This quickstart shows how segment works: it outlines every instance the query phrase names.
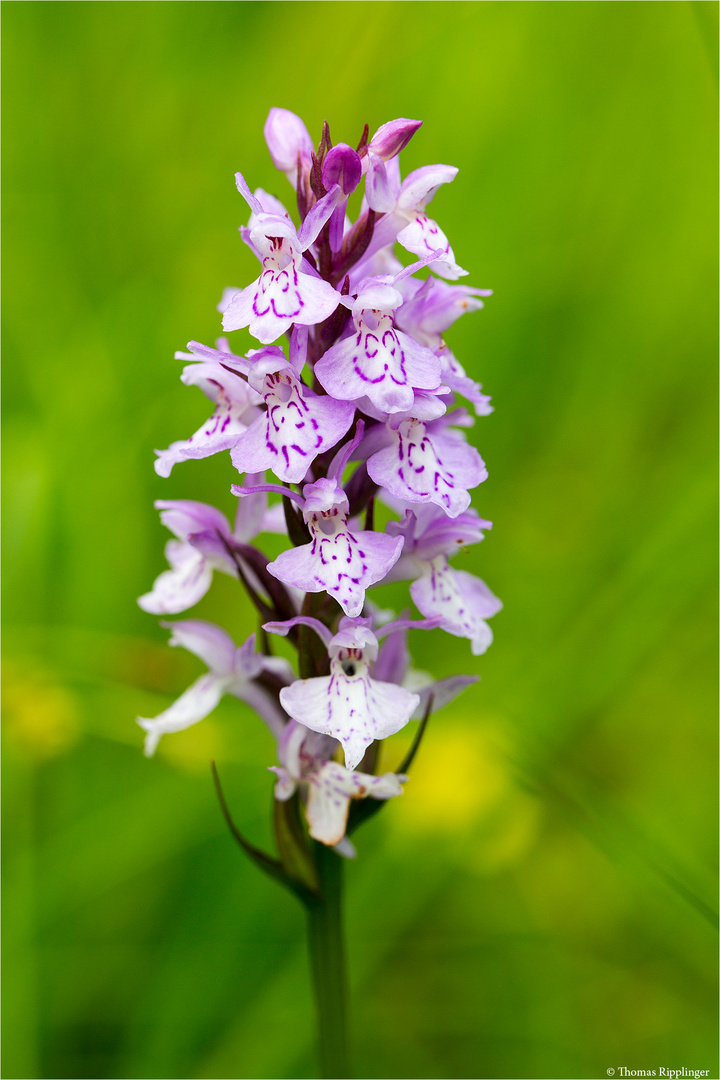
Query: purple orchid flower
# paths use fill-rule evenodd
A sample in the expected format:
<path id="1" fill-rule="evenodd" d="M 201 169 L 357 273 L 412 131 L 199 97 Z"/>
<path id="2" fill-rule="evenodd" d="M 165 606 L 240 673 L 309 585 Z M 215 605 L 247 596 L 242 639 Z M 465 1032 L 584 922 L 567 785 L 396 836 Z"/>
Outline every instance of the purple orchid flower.
<path id="1" fill-rule="evenodd" d="M 473 655 L 482 655 L 493 641 L 492 631 L 485 620 L 502 610 L 502 603 L 481 579 L 465 571 L 457 570 L 449 565 L 447 556 L 439 555 L 427 563 L 424 574 L 410 586 L 410 594 L 419 611 L 428 617 L 438 616 L 442 617 L 442 627 L 452 635 L 470 639 Z"/>
<path id="2" fill-rule="evenodd" d="M 366 749 L 373 740 L 385 738 L 404 727 L 420 703 L 419 696 L 397 685 L 372 679 L 369 667 L 378 655 L 378 638 L 408 625 L 429 628 L 428 623 L 410 623 L 402 620 L 384 627 L 375 634 L 371 628 L 369 619 L 343 617 L 334 636 L 317 620 L 300 616 L 282 623 L 265 623 L 265 630 L 285 635 L 293 625 L 307 624 L 318 632 L 328 647 L 331 672 L 329 676 L 299 680 L 280 691 L 280 701 L 287 714 L 310 729 L 336 738 L 344 747 L 346 768 L 351 771 L 362 759 Z"/>
<path id="3" fill-rule="evenodd" d="M 289 218 L 265 212 L 259 199 L 251 193 L 241 174 L 236 173 L 237 188 L 248 203 L 254 216 L 249 234 L 250 244 L 262 259 L 263 273 L 250 285 L 232 295 L 223 313 L 223 327 L 227 332 L 248 326 L 251 334 L 264 344 L 272 343 L 294 324 L 310 325 L 322 322 L 330 316 L 340 301 L 340 293 L 318 275 L 302 255 L 313 243 L 343 196 L 341 187 L 337 184 L 311 208 L 298 232 Z"/>
<path id="4" fill-rule="evenodd" d="M 440 708 L 477 678 L 473 675 L 437 680 L 412 668 L 406 640 L 409 628 L 439 628 L 470 641 L 473 654 L 483 654 L 493 637 L 487 620 L 502 606 L 482 580 L 451 565 L 459 548 L 481 541 L 488 523 L 469 508 L 471 489 L 485 480 L 488 470 L 463 430 L 475 421 L 454 402 L 462 394 L 480 416 L 491 412 L 490 400 L 447 347 L 443 335 L 463 313 L 480 309 L 490 291 L 455 284 L 465 273 L 428 208 L 438 188 L 454 179 L 458 171 L 449 165 L 425 165 L 402 180 L 398 157 L 421 123 L 402 117 L 380 126 L 369 140 L 367 125 L 357 143 L 333 142 L 326 122 L 316 147 L 300 117 L 286 109 L 272 108 L 264 132 L 273 162 L 295 188 L 296 225 L 281 199 L 258 187 L 253 194 L 239 172 L 234 180 L 251 213 L 240 235 L 262 265 L 258 278 L 247 287 L 226 289 L 219 306 L 225 331 L 246 328 L 262 346 L 238 357 L 223 337 L 212 348 L 190 341 L 181 380 L 200 387 L 215 405 L 212 416 L 196 433 L 157 453 L 156 471 L 167 477 L 177 462 L 227 450 L 243 478 L 234 526 L 215 507 L 189 500 L 163 500 L 156 504 L 173 536 L 165 547 L 170 566 L 138 602 L 145 610 L 163 615 L 180 613 L 203 598 L 216 571 L 235 577 L 261 613 L 266 631 L 290 637 L 302 674 L 328 671 L 324 654 L 293 628 L 311 627 L 326 647 L 330 674 L 298 679 L 286 661 L 257 653 L 254 634 L 239 649 L 221 628 L 196 620 L 171 624 L 171 644 L 184 646 L 207 662 L 208 671 L 155 719 L 139 718 L 149 756 L 164 733 L 182 730 L 207 716 L 226 693 L 254 707 L 278 740 L 274 812 L 279 861 L 266 857 L 233 830 L 246 852 L 310 903 L 323 898 L 325 863 L 304 833 L 293 834 L 298 806 L 303 807 L 310 837 L 349 857 L 355 852 L 345 834 L 351 800 L 368 797 L 384 801 L 402 793 L 405 776 L 371 776 L 373 753 L 367 755 L 367 773 L 356 771 L 369 745 Z M 415 622 L 374 608 L 372 586 L 405 580 L 420 616 Z M 273 559 L 251 543 L 261 530 L 288 533 L 289 544 Z M 399 517 L 382 532 L 371 527 L 375 502 L 384 503 Z M 359 217 L 348 219 L 349 199 L 364 182 Z M 395 255 L 396 242 L 417 259 L 404 267 Z M 426 281 L 413 276 L 423 266 L 432 272 Z M 268 508 L 268 492 L 284 497 Z M 357 824 L 373 808 L 357 808 Z M 283 335 L 289 336 L 288 352 L 278 346 Z M 359 516 L 367 506 L 366 529 Z"/>
<path id="5" fill-rule="evenodd" d="M 400 555 L 402 548 L 395 537 L 372 531 L 352 531 L 348 525 L 349 505 L 347 497 L 335 480 L 322 479 L 304 487 L 303 515 L 312 536 L 311 543 L 281 553 L 274 562 L 268 565 L 268 571 L 285 583 L 308 592 L 325 591 L 336 599 L 347 615 L 353 617 L 361 614 L 367 589 L 385 578 L 388 572 Z"/>
<path id="6" fill-rule="evenodd" d="M 251 355 L 248 376 L 251 387 L 255 389 L 267 405 L 267 412 L 258 416 L 236 440 L 232 454 L 233 465 L 241 472 L 256 472 L 270 468 L 283 482 L 300 483 L 317 455 L 333 447 L 342 438 L 352 423 L 355 410 L 353 404 L 317 395 L 303 384 L 297 374 L 298 367 L 303 368 L 301 359 L 292 367 L 279 347 L 269 347 Z"/>
<path id="7" fill-rule="evenodd" d="M 349 505 L 347 496 L 335 479 L 325 478 L 304 486 L 303 516 L 312 537 L 311 543 L 282 552 L 268 567 L 268 571 L 286 584 L 313 593 L 325 591 L 336 599 L 347 615 L 352 617 L 360 615 L 364 605 L 366 589 L 384 579 L 400 555 L 402 546 L 397 537 L 373 531 L 352 531 L 348 525 Z"/>
<path id="8" fill-rule="evenodd" d="M 231 553 L 233 541 L 249 544 L 260 532 L 285 533 L 284 515 L 278 513 L 280 505 L 268 510 L 266 493 L 259 492 L 240 502 L 232 532 L 224 514 L 212 506 L 191 500 L 156 500 L 155 507 L 161 511 L 161 521 L 178 539 L 166 542 L 165 554 L 172 569 L 162 573 L 156 580 L 151 591 L 137 599 L 142 610 L 161 615 L 177 614 L 196 604 L 209 590 L 214 569 L 237 578 L 237 567 Z M 261 473 L 248 477 L 249 482 L 262 483 L 265 474 Z"/>
<path id="9" fill-rule="evenodd" d="M 354 401 L 366 398 L 378 409 L 385 413 L 404 412 L 412 408 L 415 389 L 437 391 L 441 384 L 440 361 L 431 351 L 393 326 L 393 313 L 403 302 L 402 295 L 395 286 L 400 278 L 419 264 L 413 264 L 389 282 L 376 278 L 362 283 L 355 301 L 342 301 L 352 307 L 355 333 L 341 340 L 326 352 L 315 366 L 315 373 L 325 390 L 336 399 Z"/>
<path id="10" fill-rule="evenodd" d="M 363 421 L 358 419 L 356 433 L 350 442 L 344 445 L 331 463 L 328 476 L 303 487 L 303 500 L 293 491 L 287 491 L 289 497 L 300 503 L 304 520 L 310 530 L 311 542 L 283 552 L 268 567 L 268 571 L 285 583 L 308 593 L 326 592 L 335 598 L 345 614 L 352 617 L 361 615 L 365 601 L 365 591 L 385 577 L 403 550 L 403 544 L 387 534 L 370 530 L 354 531 L 348 525 L 350 504 L 338 481 L 353 452 L 362 441 L 365 428 Z M 235 488 L 236 494 L 247 492 L 251 497 L 255 487 Z"/>
<path id="11" fill-rule="evenodd" d="M 487 470 L 477 450 L 468 444 L 461 432 L 448 427 L 448 423 L 468 425 L 473 422 L 463 410 L 456 410 L 452 415 L 429 421 L 414 417 L 390 417 L 386 426 L 389 444 L 371 455 L 367 462 L 368 474 L 374 482 L 398 499 L 413 503 L 433 502 L 439 506 L 451 517 L 456 517 L 468 508 L 470 501 L 469 491 L 487 478 Z"/>
<path id="12" fill-rule="evenodd" d="M 454 280 L 468 273 L 457 263 L 448 239 L 435 221 L 427 216 L 426 208 L 440 186 L 455 179 L 458 171 L 455 167 L 444 165 L 425 166 L 412 172 L 401 184 L 397 157 L 385 163 L 378 156 L 373 156 L 368 167 L 366 182 L 366 198 L 370 208 L 385 215 L 375 231 L 371 252 L 397 240 L 405 249 L 423 258 L 440 248 L 443 252 L 430 263 L 430 269 L 444 278 Z"/>
<path id="13" fill-rule="evenodd" d="M 491 528 L 493 523 L 482 519 L 473 508 L 451 519 L 435 506 L 428 505 L 409 511 L 401 523 L 389 522 L 388 531 L 393 535 L 402 535 L 404 539 L 403 554 L 389 574 L 392 581 L 415 579 L 410 588 L 410 594 L 419 611 L 428 618 L 441 617 L 443 629 L 455 636 L 469 638 L 474 656 L 484 653 L 492 642 L 492 631 L 485 621 L 502 609 L 502 603 L 480 578 L 450 566 L 448 559 L 464 546 L 479 542 L 484 538 L 484 530 Z"/>
<path id="14" fill-rule="evenodd" d="M 236 647 L 229 635 L 213 624 L 198 620 L 190 620 L 173 623 L 162 623 L 172 631 L 169 645 L 185 647 L 204 661 L 209 669 L 170 707 L 153 719 L 139 717 L 137 722 L 146 731 L 145 756 L 153 756 L 162 735 L 183 730 L 206 718 L 215 708 L 223 695 L 229 694 L 242 700 L 257 712 L 278 739 L 281 735 L 287 719 L 274 701 L 255 680 L 264 672 L 269 672 L 285 683 L 291 680 L 294 674 L 288 662 L 281 658 L 264 656 L 255 652 L 255 634 L 250 635 L 241 647 Z"/>
<path id="15" fill-rule="evenodd" d="M 276 774 L 275 797 L 283 802 L 290 798 L 299 787 L 306 790 L 306 815 L 311 837 L 325 844 L 335 846 L 341 843 L 344 837 L 351 800 L 368 797 L 386 799 L 401 795 L 406 777 L 391 772 L 378 776 L 349 771 L 331 759 L 338 746 L 336 739 L 315 732 L 291 719 L 279 740 L 278 755 L 282 765 L 269 767 Z"/>
<path id="16" fill-rule="evenodd" d="M 364 431 L 363 421 L 358 421 L 356 434 L 336 455 L 330 467 L 328 477 L 305 485 L 302 498 L 288 488 L 283 493 L 299 504 L 312 539 L 310 543 L 286 550 L 267 566 L 268 571 L 284 583 L 304 591 L 313 593 L 325 591 L 336 599 L 347 615 L 353 617 L 361 614 L 367 589 L 385 578 L 402 551 L 402 538 L 368 530 L 351 530 L 348 525 L 349 501 L 338 480 L 352 454 L 362 442 Z M 256 491 L 281 489 L 274 485 L 234 486 L 232 491 L 242 497 L 251 497 Z"/>
<path id="17" fill-rule="evenodd" d="M 231 370 L 241 359 L 232 354 L 224 338 L 216 343 L 223 348 L 213 350 L 196 342 L 189 342 L 190 353 L 176 352 L 176 358 L 193 360 L 183 371 L 180 379 L 187 385 L 198 385 L 215 404 L 215 410 L 207 422 L 186 440 L 173 442 L 168 449 L 155 451 L 158 457 L 154 467 L 159 476 L 168 477 L 174 465 L 184 460 L 207 457 L 232 447 L 240 436 L 257 415 L 257 407 L 263 399 L 241 378 Z"/>

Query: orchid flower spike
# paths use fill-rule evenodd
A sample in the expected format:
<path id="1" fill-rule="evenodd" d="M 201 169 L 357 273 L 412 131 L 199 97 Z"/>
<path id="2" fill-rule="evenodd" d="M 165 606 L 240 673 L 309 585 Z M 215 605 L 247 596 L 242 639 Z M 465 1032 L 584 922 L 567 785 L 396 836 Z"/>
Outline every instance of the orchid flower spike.
<path id="1" fill-rule="evenodd" d="M 240 354 L 221 336 L 212 348 L 193 340 L 176 358 L 183 362 L 182 382 L 199 387 L 212 404 L 212 414 L 197 431 L 157 452 L 156 473 L 167 479 L 177 463 L 226 452 L 240 476 L 230 490 L 239 498 L 233 525 L 217 507 L 191 499 L 162 499 L 155 504 L 172 536 L 165 548 L 169 566 L 137 602 L 146 612 L 175 616 L 203 600 L 219 571 L 243 589 L 264 630 L 238 647 L 222 628 L 198 619 L 171 623 L 171 645 L 185 647 L 204 661 L 208 669 L 171 705 L 154 718 L 139 717 L 149 757 L 163 736 L 200 722 L 226 694 L 244 701 L 262 718 L 277 742 L 273 815 L 279 860 L 261 852 L 232 829 L 247 854 L 310 904 L 322 896 L 324 860 L 315 840 L 350 858 L 354 852 L 345 831 L 403 792 L 405 766 L 377 776 L 378 742 L 445 704 L 479 677 L 477 672 L 440 679 L 414 670 L 407 643 L 408 629 L 436 629 L 467 641 L 474 657 L 483 655 L 493 638 L 488 622 L 503 606 L 482 579 L 455 566 L 455 556 L 492 527 L 470 507 L 472 491 L 487 478 L 487 468 L 466 430 L 492 411 L 489 398 L 444 340 L 461 315 L 481 309 L 491 290 L 456 284 L 465 272 L 428 208 L 439 188 L 455 180 L 456 167 L 426 164 L 402 179 L 399 157 L 422 123 L 400 117 L 334 142 L 327 120 L 316 143 L 299 116 L 285 108 L 273 107 L 263 128 L 272 162 L 289 181 L 291 201 L 235 178 L 236 187 L 250 209 L 239 234 L 261 265 L 252 283 L 225 289 L 218 307 L 225 333 L 247 328 L 258 346 Z M 401 582 L 409 584 L 408 608 L 398 617 L 376 605 L 374 589 Z M 284 636 L 297 654 L 297 665 L 273 655 L 269 634 Z M 262 535 L 271 531 L 280 539 L 265 551 Z M 475 407 L 472 417 L 455 396 Z M 419 616 L 410 620 L 411 599 Z"/>

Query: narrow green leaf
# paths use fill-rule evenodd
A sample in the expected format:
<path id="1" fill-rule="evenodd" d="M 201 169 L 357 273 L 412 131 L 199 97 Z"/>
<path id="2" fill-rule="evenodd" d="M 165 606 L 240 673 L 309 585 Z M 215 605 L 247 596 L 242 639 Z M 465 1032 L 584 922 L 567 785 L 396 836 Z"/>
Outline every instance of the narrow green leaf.
<path id="1" fill-rule="evenodd" d="M 286 872 L 283 863 L 273 858 L 250 842 L 243 836 L 233 820 L 222 789 L 215 763 L 211 761 L 211 769 L 218 798 L 223 815 L 230 831 L 237 843 L 257 866 L 266 874 L 292 891 L 306 904 L 312 899 L 307 888 Z"/>

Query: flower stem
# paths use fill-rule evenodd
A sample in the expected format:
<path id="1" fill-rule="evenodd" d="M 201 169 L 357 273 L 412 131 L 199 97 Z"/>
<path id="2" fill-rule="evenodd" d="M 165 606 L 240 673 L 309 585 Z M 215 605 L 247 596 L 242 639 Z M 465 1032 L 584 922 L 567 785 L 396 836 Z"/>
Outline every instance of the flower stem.
<path id="1" fill-rule="evenodd" d="M 321 897 L 308 903 L 308 939 L 311 971 L 317 1014 L 320 1067 L 323 1080 L 346 1080 L 351 1077 L 348 1058 L 347 1035 L 347 980 L 342 920 L 342 887 L 343 859 L 334 851 L 325 845 L 313 842 L 315 860 L 319 878 Z"/>

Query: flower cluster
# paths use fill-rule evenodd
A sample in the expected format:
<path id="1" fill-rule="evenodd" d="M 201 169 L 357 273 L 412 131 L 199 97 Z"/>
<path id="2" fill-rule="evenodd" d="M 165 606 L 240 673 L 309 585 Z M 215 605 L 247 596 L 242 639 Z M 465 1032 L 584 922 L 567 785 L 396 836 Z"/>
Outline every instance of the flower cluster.
<path id="1" fill-rule="evenodd" d="M 239 648 L 222 629 L 198 619 L 170 623 L 171 642 L 195 653 L 209 668 L 169 709 L 153 719 L 140 718 L 150 756 L 162 735 L 188 727 L 206 717 L 226 693 L 242 699 L 256 711 L 277 739 L 276 808 L 295 800 L 303 809 L 310 837 L 352 855 L 345 833 L 351 801 L 367 797 L 381 801 L 402 794 L 403 772 L 376 775 L 377 742 L 441 706 L 474 678 L 462 676 L 424 685 L 411 670 L 406 640 L 409 629 L 440 629 L 469 641 L 474 655 L 484 653 L 493 638 L 486 620 L 502 606 L 482 580 L 451 565 L 460 548 L 479 542 L 490 525 L 470 507 L 470 491 L 488 477 L 483 459 L 465 437 L 475 418 L 456 399 L 464 397 L 478 417 L 491 412 L 489 400 L 449 350 L 442 335 L 463 313 L 479 309 L 488 291 L 455 283 L 466 274 L 427 207 L 440 187 L 454 179 L 457 169 L 446 165 L 423 166 L 401 179 L 399 155 L 421 124 L 404 118 L 383 124 L 369 140 L 367 125 L 357 148 L 332 141 L 326 123 L 317 150 L 301 120 L 288 110 L 272 108 L 264 128 L 270 156 L 295 189 L 299 226 L 276 197 L 259 188 L 253 193 L 239 172 L 235 183 L 250 212 L 240 236 L 260 261 L 260 275 L 244 288 L 226 288 L 219 306 L 225 334 L 247 327 L 260 346 L 238 356 L 224 336 L 212 348 L 193 341 L 176 357 L 185 362 L 181 381 L 199 386 L 215 408 L 199 431 L 157 453 L 156 471 L 165 478 L 178 462 L 228 451 L 239 476 L 231 489 L 239 499 L 234 525 L 215 507 L 192 501 L 158 501 L 162 522 L 175 535 L 165 549 L 170 567 L 138 602 L 147 612 L 173 616 L 193 606 L 206 594 L 216 570 L 239 579 L 261 615 L 265 652 L 258 652 L 254 633 Z M 373 606 L 367 590 L 390 581 L 407 581 L 420 618 L 395 618 Z M 268 634 L 286 635 L 298 652 L 298 676 L 289 662 L 271 655 Z M 263 531 L 286 534 L 289 546 L 271 562 L 254 542 Z M 365 183 L 357 221 L 348 218 L 348 198 Z M 374 526 L 377 501 L 390 519 L 383 532 Z M 397 259 L 396 244 L 415 258 L 408 266 Z"/>

